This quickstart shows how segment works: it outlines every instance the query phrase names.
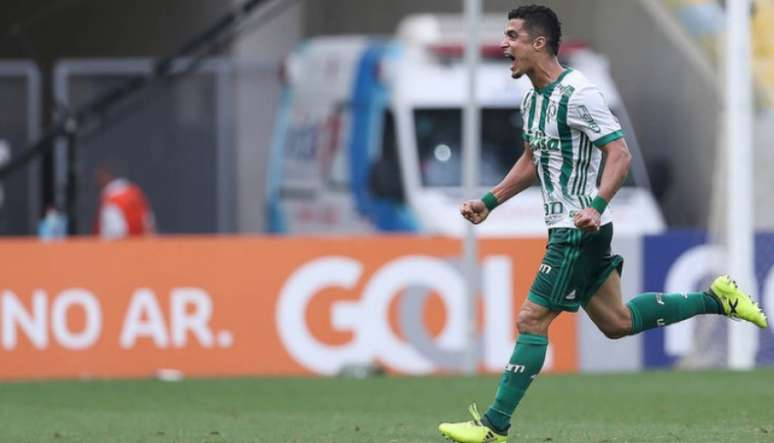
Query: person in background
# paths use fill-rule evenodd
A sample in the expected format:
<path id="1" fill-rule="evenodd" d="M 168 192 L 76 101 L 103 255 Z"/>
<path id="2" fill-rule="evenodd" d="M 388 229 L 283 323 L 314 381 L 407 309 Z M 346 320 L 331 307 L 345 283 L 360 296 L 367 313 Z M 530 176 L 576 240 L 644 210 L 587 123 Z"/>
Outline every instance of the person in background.
<path id="1" fill-rule="evenodd" d="M 125 178 L 117 177 L 109 166 L 103 164 L 96 169 L 96 180 L 101 190 L 100 198 L 95 229 L 95 233 L 104 239 L 117 239 L 132 236 L 141 236 L 155 233 L 155 218 L 147 199 L 140 187 Z"/>

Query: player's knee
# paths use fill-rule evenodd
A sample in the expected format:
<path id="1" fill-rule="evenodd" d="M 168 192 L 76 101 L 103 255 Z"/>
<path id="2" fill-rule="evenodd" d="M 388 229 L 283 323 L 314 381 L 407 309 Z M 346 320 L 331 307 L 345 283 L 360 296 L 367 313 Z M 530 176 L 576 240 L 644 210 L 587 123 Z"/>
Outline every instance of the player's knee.
<path id="1" fill-rule="evenodd" d="M 624 329 L 614 328 L 604 328 L 606 329 L 602 329 L 603 334 L 608 338 L 611 339 L 619 339 L 624 337 L 628 335 L 628 331 L 622 330 Z"/>
<path id="2" fill-rule="evenodd" d="M 619 339 L 630 335 L 631 331 L 631 323 L 630 319 L 625 318 L 621 318 L 605 324 L 599 328 L 607 338 L 614 339 Z"/>
<path id="3" fill-rule="evenodd" d="M 521 311 L 517 318 L 517 328 L 520 333 L 525 333 L 541 335 L 546 335 L 546 326 L 540 317 L 529 311 Z"/>

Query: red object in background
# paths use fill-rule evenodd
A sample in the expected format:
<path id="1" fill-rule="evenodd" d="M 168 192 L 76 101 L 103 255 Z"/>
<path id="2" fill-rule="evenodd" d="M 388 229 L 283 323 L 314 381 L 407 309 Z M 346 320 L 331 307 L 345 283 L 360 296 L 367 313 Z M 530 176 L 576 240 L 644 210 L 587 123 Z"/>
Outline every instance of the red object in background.
<path id="1" fill-rule="evenodd" d="M 128 236 L 137 236 L 155 233 L 155 222 L 153 213 L 143 192 L 138 186 L 124 179 L 114 179 L 102 190 L 95 229 L 96 233 L 105 238 L 120 238 Z"/>

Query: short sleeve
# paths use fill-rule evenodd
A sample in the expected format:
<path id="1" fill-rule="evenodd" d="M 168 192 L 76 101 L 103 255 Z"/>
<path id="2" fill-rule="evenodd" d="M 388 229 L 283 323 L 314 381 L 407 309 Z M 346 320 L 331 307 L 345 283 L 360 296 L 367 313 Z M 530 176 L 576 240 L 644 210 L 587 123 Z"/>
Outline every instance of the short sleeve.
<path id="1" fill-rule="evenodd" d="M 624 136 L 619 122 L 610 110 L 602 92 L 596 87 L 587 87 L 574 92 L 570 99 L 568 109 L 568 125 L 584 133 L 595 146 L 601 147 Z"/>

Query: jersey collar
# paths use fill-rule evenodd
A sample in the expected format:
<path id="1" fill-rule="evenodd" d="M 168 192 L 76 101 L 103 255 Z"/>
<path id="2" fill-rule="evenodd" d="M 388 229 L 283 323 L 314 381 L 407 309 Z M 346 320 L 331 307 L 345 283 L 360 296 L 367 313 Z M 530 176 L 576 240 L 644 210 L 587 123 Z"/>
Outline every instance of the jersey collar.
<path id="1" fill-rule="evenodd" d="M 542 88 L 535 88 L 535 91 L 540 94 L 550 94 L 559 82 L 560 83 L 565 76 L 570 73 L 573 69 L 569 67 L 565 67 L 564 71 L 562 71 L 556 80 L 548 85 Z"/>

